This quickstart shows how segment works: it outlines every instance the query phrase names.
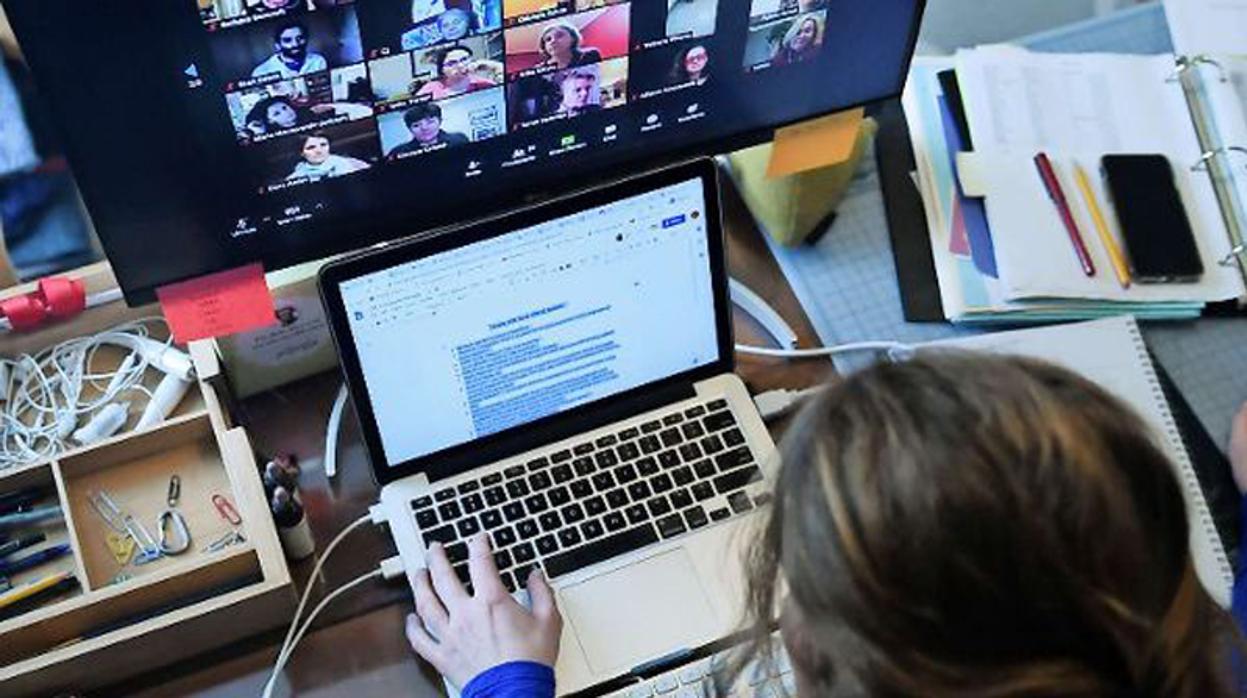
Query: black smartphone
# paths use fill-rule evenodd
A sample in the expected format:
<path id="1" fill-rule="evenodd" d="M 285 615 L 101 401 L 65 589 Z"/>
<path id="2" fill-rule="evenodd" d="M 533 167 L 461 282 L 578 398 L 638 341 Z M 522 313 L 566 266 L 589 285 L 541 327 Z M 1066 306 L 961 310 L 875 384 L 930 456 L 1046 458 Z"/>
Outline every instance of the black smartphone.
<path id="1" fill-rule="evenodd" d="M 1105 155 L 1100 162 L 1113 206 L 1118 218 L 1132 276 L 1137 283 L 1177 283 L 1198 281 L 1204 273 L 1204 267 L 1185 207 L 1175 183 L 1174 172 L 1168 159 L 1161 155 Z"/>

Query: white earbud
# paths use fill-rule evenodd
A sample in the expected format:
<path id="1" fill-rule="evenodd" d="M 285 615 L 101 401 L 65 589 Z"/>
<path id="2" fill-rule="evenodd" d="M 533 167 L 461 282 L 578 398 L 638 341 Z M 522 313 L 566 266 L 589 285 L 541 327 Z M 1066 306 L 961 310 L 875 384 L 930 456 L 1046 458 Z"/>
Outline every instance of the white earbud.
<path id="1" fill-rule="evenodd" d="M 113 435 L 123 426 L 128 416 L 130 402 L 110 403 L 99 411 L 86 425 L 74 432 L 73 437 L 79 444 L 85 446 Z"/>
<path id="2" fill-rule="evenodd" d="M 157 386 L 135 429 L 141 430 L 163 422 L 173 411 L 185 396 L 191 386 L 191 382 L 171 373 L 165 376 Z"/>

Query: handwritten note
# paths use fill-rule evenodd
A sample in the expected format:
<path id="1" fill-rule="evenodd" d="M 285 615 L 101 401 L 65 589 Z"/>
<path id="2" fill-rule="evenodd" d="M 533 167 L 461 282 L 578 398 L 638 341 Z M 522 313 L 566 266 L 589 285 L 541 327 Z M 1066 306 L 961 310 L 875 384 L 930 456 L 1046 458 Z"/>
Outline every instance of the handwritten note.
<path id="1" fill-rule="evenodd" d="M 265 281 L 263 267 L 257 263 L 248 266 L 158 288 L 157 295 L 176 342 L 181 343 L 233 334 L 272 325 L 277 322 L 273 300 Z"/>

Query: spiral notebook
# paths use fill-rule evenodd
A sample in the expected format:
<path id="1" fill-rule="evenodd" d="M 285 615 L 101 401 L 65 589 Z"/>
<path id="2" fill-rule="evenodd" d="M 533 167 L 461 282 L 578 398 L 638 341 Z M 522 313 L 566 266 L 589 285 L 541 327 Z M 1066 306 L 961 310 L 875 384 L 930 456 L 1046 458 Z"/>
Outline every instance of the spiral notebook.
<path id="1" fill-rule="evenodd" d="M 1089 322 L 979 336 L 924 345 L 931 347 L 953 347 L 1032 357 L 1064 366 L 1095 382 L 1133 407 L 1152 428 L 1173 464 L 1184 491 L 1190 523 L 1191 553 L 1198 577 L 1215 600 L 1224 607 L 1229 608 L 1234 577 L 1233 570 L 1184 439 L 1184 434 L 1171 409 L 1162 383 L 1134 318 L 1123 316 Z"/>

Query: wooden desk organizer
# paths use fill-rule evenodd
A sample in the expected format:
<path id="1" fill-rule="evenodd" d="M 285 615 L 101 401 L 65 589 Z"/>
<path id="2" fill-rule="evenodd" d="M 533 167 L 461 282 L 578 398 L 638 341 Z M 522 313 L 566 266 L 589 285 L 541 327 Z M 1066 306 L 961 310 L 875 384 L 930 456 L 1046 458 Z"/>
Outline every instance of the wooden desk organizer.
<path id="1" fill-rule="evenodd" d="M 295 599 L 287 566 L 265 499 L 252 448 L 244 430 L 234 425 L 222 403 L 223 376 L 211 343 L 195 343 L 189 349 L 199 379 L 174 413 L 162 424 L 138 433 L 131 432 L 137 413 L 117 436 L 85 448 L 64 452 L 52 460 L 0 471 L 0 492 L 34 485 L 55 486 L 55 501 L 64 510 L 64 524 L 46 530 L 50 540 L 71 543 L 74 554 L 13 579 L 14 586 L 57 569 L 75 572 L 82 585 L 77 593 L 0 623 L 0 696 L 67 694 L 109 684 L 283 624 L 291 617 Z M 178 509 L 186 520 L 193 540 L 189 551 L 142 566 L 127 566 L 128 579 L 106 545 L 108 527 L 90 505 L 88 493 L 102 488 L 157 536 L 157 517 L 165 508 L 169 480 L 176 473 L 182 481 Z M 32 333 L 0 335 L 0 356 L 31 353 L 73 337 L 86 336 L 127 321 L 158 314 L 154 308 L 129 309 L 119 302 L 88 310 L 70 322 Z M 211 503 L 214 494 L 224 495 L 239 513 L 245 542 L 212 553 L 203 548 L 233 528 Z M 104 347 L 97 355 L 95 366 L 119 365 L 127 352 Z M 87 268 L 88 294 L 107 284 L 112 275 Z"/>

